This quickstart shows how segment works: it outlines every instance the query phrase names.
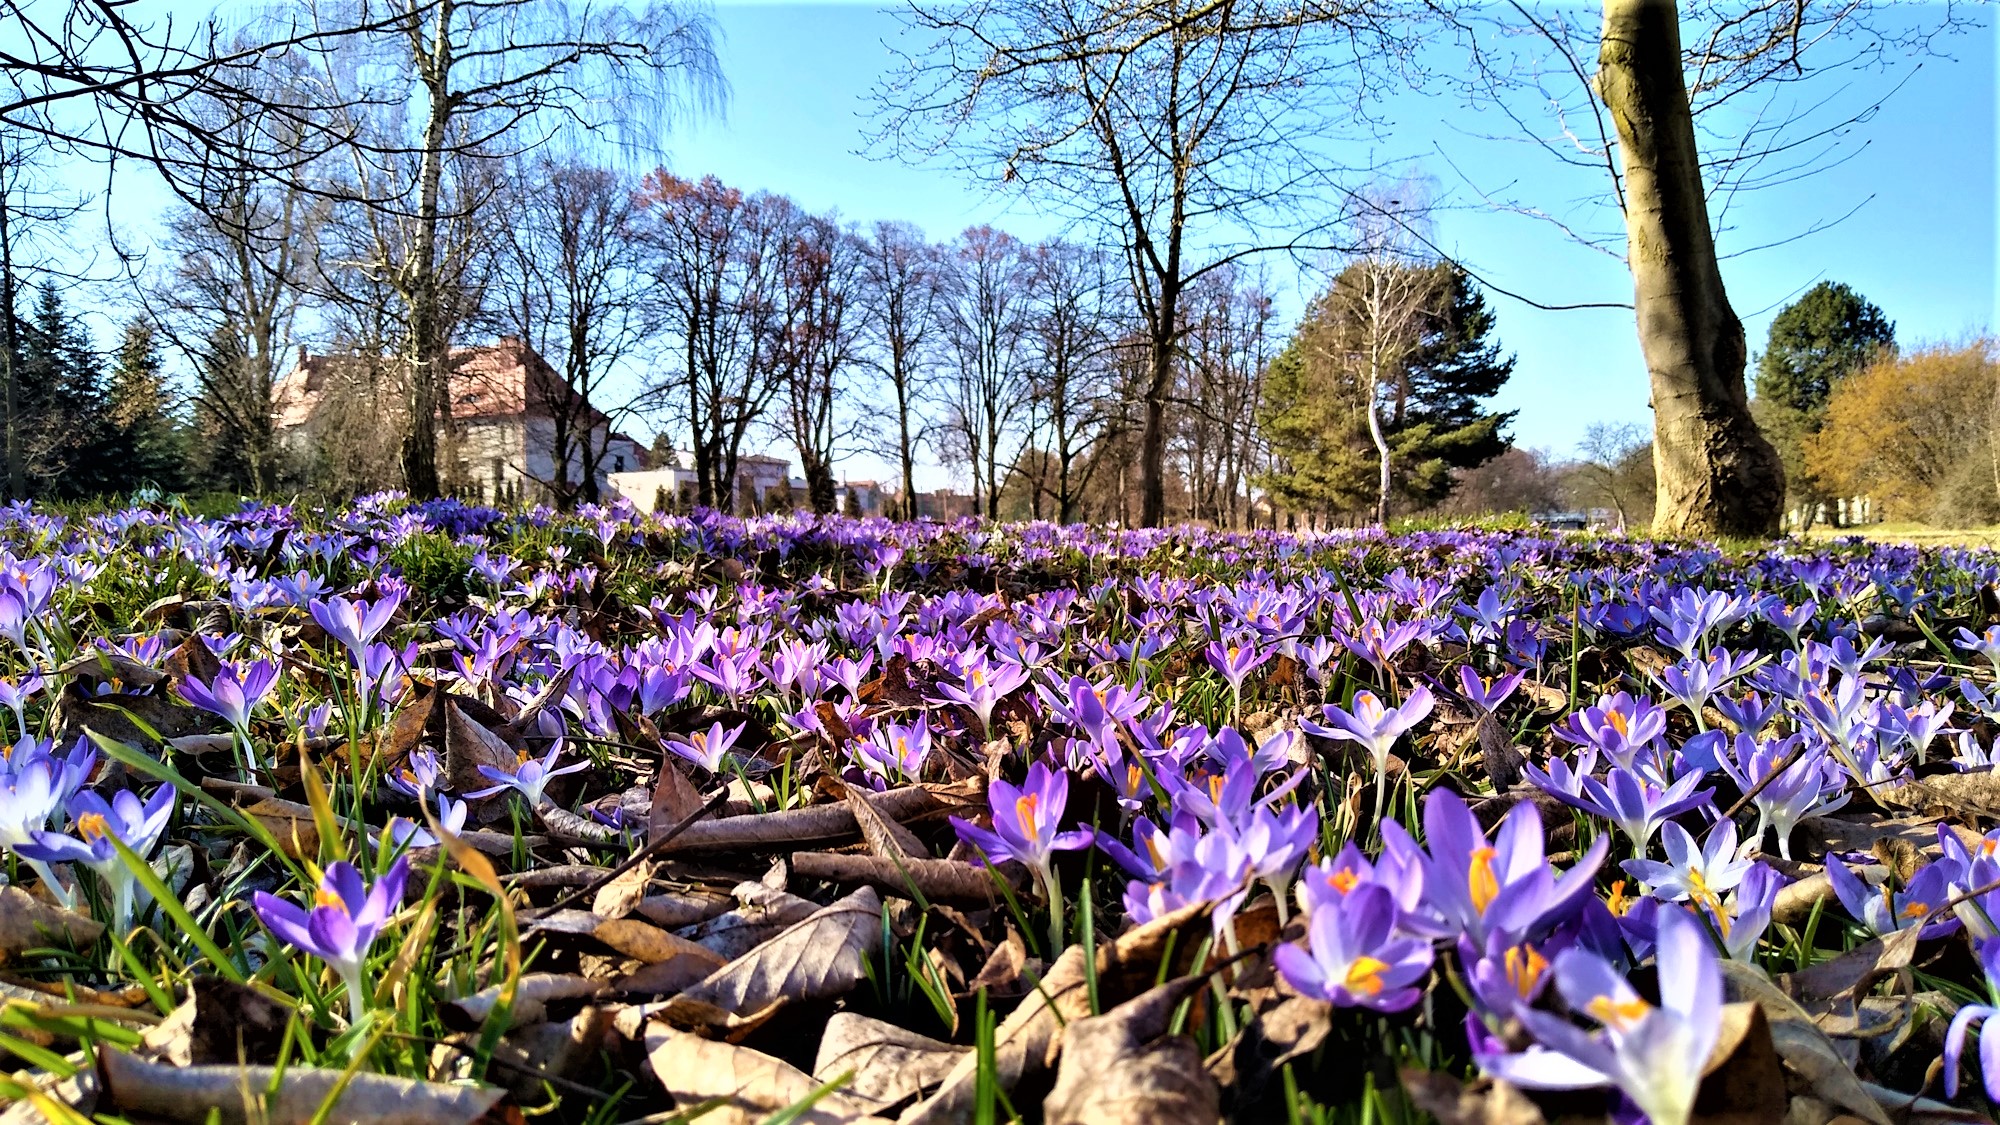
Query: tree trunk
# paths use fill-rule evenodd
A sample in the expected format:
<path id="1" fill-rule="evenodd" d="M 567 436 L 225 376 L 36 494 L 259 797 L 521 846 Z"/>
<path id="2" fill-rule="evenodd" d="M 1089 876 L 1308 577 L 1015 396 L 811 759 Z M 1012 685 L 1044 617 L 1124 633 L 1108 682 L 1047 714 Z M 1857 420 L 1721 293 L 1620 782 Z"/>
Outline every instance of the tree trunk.
<path id="1" fill-rule="evenodd" d="M 439 7 L 434 40 L 429 55 L 421 60 L 429 103 L 424 135 L 411 281 L 411 354 L 407 401 L 409 416 L 401 450 L 406 490 L 417 500 L 433 499 L 441 493 L 437 457 L 438 381 L 447 377 L 444 371 L 449 342 L 440 342 L 438 276 L 436 258 L 443 157 L 453 98 L 448 85 L 453 61 L 449 27 L 454 5 L 447 3 Z"/>
<path id="2" fill-rule="evenodd" d="M 1715 252 L 1684 76 L 1677 10 L 1669 0 L 1606 0 L 1596 88 L 1616 124 L 1625 180 L 1628 264 L 1633 275 L 1638 333 L 1650 376 L 1655 422 L 1654 458 L 1658 482 L 1654 530 L 1670 534 L 1764 536 L 1777 532 L 1784 496 L 1783 464 L 1750 415 L 1744 381 L 1746 346 L 1743 327 L 1727 300 Z"/>
<path id="3" fill-rule="evenodd" d="M 1172 335 L 1171 331 L 1155 334 L 1151 350 L 1149 383 L 1144 398 L 1140 450 L 1140 526 L 1157 527 L 1165 523 L 1165 498 L 1164 491 L 1166 424 L 1166 397 L 1172 381 Z"/>

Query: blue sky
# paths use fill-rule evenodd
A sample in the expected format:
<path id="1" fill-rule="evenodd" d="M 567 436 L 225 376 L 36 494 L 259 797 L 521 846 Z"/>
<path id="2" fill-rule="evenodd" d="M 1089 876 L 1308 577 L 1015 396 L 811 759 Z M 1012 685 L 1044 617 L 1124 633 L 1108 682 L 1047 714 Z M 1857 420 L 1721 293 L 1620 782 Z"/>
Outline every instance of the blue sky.
<path id="1" fill-rule="evenodd" d="M 1834 229 L 1724 262 L 1725 280 L 1755 353 L 1777 308 L 1821 278 L 1847 282 L 1885 309 L 1905 343 L 1960 338 L 1996 325 L 1996 37 L 1990 13 L 1978 11 L 1986 27 L 1948 43 L 1952 59 L 1934 59 L 1901 76 L 1856 75 L 1850 93 L 1863 98 L 1906 75 L 1909 79 L 1878 115 L 1848 136 L 1850 159 L 1810 179 L 1740 198 L 1719 241 L 1725 254 L 1777 240 L 1860 207 Z M 737 187 L 785 192 L 812 209 L 836 209 L 851 220 L 907 219 L 939 238 L 984 221 L 1032 238 L 1057 232 L 1058 222 L 1022 193 L 966 181 L 947 171 L 861 156 L 872 88 L 892 66 L 900 22 L 874 2 L 769 3 L 726 0 L 715 9 L 730 100 L 723 115 L 684 126 L 660 142 L 668 167 L 684 176 L 712 174 Z M 1389 156 L 1434 181 L 1436 241 L 1494 284 L 1546 303 L 1629 301 L 1631 282 L 1620 259 L 1570 242 L 1552 224 L 1489 208 L 1475 191 L 1509 184 L 1510 194 L 1574 222 L 1616 222 L 1603 208 L 1606 178 L 1568 168 L 1527 145 L 1482 138 L 1511 128 L 1446 96 L 1409 94 L 1387 104 L 1388 128 L 1364 156 Z M 1646 379 L 1629 310 L 1542 311 L 1493 293 L 1498 337 L 1519 363 L 1498 405 L 1519 412 L 1512 432 L 1525 445 L 1567 456 L 1592 421 L 1647 422 Z M 116 184 L 120 222 L 141 241 L 165 196 L 137 170 Z M 1318 278 L 1282 260 L 1269 266 L 1282 313 L 1294 316 Z M 843 466 L 852 477 L 879 475 L 887 466 L 857 455 Z M 926 488 L 949 480 L 933 467 L 919 481 Z M 1433 66 L 1463 65 L 1439 47 Z"/>
<path id="2" fill-rule="evenodd" d="M 1995 324 L 1995 36 L 1991 26 L 1949 44 L 1956 61 L 1928 61 L 1853 139 L 1864 146 L 1845 163 L 1804 182 L 1742 197 L 1730 217 L 1736 229 L 1721 236 L 1724 253 L 1782 238 L 1860 205 L 1860 210 L 1828 232 L 1724 262 L 1726 283 L 1755 351 L 1781 304 L 1821 278 L 1848 282 L 1882 307 L 1907 341 L 1960 337 Z M 982 220 L 1034 237 L 1056 229 L 1030 200 L 939 171 L 858 156 L 867 122 L 869 90 L 893 63 L 888 46 L 900 32 L 896 18 L 867 4 L 732 3 L 716 10 L 732 101 L 724 117 L 685 129 L 668 141 L 670 167 L 684 175 L 712 173 L 737 186 L 783 191 L 813 208 L 836 208 L 852 219 L 909 218 L 938 238 Z M 1541 153 L 1472 137 L 1500 126 L 1474 120 L 1452 98 L 1410 96 L 1391 105 L 1391 143 L 1414 155 L 1447 206 L 1436 219 L 1438 241 L 1498 285 L 1548 303 L 1630 300 L 1630 278 L 1619 260 L 1572 243 L 1547 222 L 1486 209 L 1453 165 L 1484 187 L 1512 181 L 1513 192 L 1561 213 L 1565 202 L 1603 191 L 1603 178 L 1581 177 Z M 1629 310 L 1543 312 L 1495 294 L 1499 338 L 1518 356 L 1517 370 L 1499 405 L 1520 411 L 1513 431 L 1522 444 L 1568 454 L 1593 420 L 1647 422 L 1646 381 Z M 1278 263 L 1272 274 L 1292 311 L 1311 280 Z"/>

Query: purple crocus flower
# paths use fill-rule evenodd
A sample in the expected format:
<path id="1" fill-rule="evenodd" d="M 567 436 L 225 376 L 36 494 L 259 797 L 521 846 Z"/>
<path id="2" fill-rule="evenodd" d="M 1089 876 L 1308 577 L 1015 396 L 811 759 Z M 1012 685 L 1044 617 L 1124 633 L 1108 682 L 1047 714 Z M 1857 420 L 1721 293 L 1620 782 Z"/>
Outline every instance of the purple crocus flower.
<path id="1" fill-rule="evenodd" d="M 278 669 L 269 661 L 260 659 L 244 670 L 229 662 L 223 662 L 213 679 L 205 683 L 189 676 L 176 683 L 177 694 L 196 708 L 219 716 L 229 723 L 242 748 L 246 766 L 253 771 L 258 768 L 255 749 L 249 734 L 250 716 L 275 685 Z"/>
<path id="2" fill-rule="evenodd" d="M 1469 665 L 1460 665 L 1458 676 L 1461 694 L 1471 706 L 1483 713 L 1493 713 L 1523 682 L 1524 674 L 1518 672 L 1505 674 L 1497 677 L 1482 677 Z"/>
<path id="3" fill-rule="evenodd" d="M 1760 940 L 1771 922 L 1771 915 L 1778 893 L 1786 883 L 1784 876 L 1765 863 L 1752 863 L 1733 892 L 1722 902 L 1709 904 L 1709 914 L 1726 952 L 1733 960 L 1750 963 Z"/>
<path id="4" fill-rule="evenodd" d="M 1751 861 L 1739 858 L 1735 823 L 1724 818 L 1711 829 L 1705 845 L 1698 845 L 1691 834 L 1677 823 L 1667 822 L 1661 833 L 1668 859 L 1667 863 L 1638 857 L 1620 864 L 1626 872 L 1648 886 L 1652 895 L 1667 901 L 1691 901 L 1704 908 L 1720 902 L 1720 896 L 1736 887 L 1754 865 Z"/>
<path id="5" fill-rule="evenodd" d="M 1601 835 L 1575 866 L 1559 877 L 1547 862 L 1541 816 L 1531 801 L 1517 803 L 1506 815 L 1491 843 L 1462 798 L 1440 788 L 1425 798 L 1424 815 L 1428 849 L 1425 859 L 1425 898 L 1450 928 L 1481 946 L 1495 930 L 1517 941 L 1564 920 L 1592 894 L 1592 881 L 1608 850 L 1608 839 Z"/>
<path id="6" fill-rule="evenodd" d="M 356 665 L 362 663 L 368 647 L 387 626 L 400 606 L 403 594 L 398 588 L 374 602 L 354 602 L 339 596 L 309 602 L 308 608 L 313 618 L 327 634 L 347 649 Z"/>
<path id="7" fill-rule="evenodd" d="M 1275 649 L 1261 650 L 1253 643 L 1245 641 L 1231 641 L 1227 643 L 1217 640 L 1210 643 L 1204 652 L 1210 665 L 1223 675 L 1231 685 L 1234 708 L 1232 713 L 1240 716 L 1242 688 L 1243 683 L 1250 673 L 1277 654 Z"/>
<path id="8" fill-rule="evenodd" d="M 1388 888 L 1368 883 L 1340 896 L 1319 902 L 1310 914 L 1306 949 L 1288 943 L 1279 945 L 1272 955 L 1275 968 L 1288 985 L 1300 994 L 1325 1001 L 1339 1007 L 1365 1007 L 1385 1012 L 1402 1011 L 1414 1005 L 1422 994 L 1414 985 L 1428 973 L 1435 957 L 1430 941 L 1397 935 L 1397 906 Z"/>
<path id="9" fill-rule="evenodd" d="M 34 833 L 45 830 L 50 819 L 62 810 L 65 800 L 58 781 L 58 766 L 44 754 L 8 763 L 9 768 L 0 772 L 0 845 L 15 850 L 34 842 Z M 55 876 L 47 861 L 23 855 L 25 860 L 64 907 L 74 907 L 74 895 Z"/>
<path id="10" fill-rule="evenodd" d="M 988 865 L 1010 861 L 1020 862 L 1034 872 L 1053 909 L 1060 909 L 1054 898 L 1053 852 L 1088 847 L 1096 837 L 1090 829 L 1058 831 L 1067 798 L 1068 773 L 1035 761 L 1021 788 L 999 779 L 992 782 L 989 790 L 992 830 L 984 829 L 956 816 L 949 819 L 961 840 L 979 849 Z"/>
<path id="11" fill-rule="evenodd" d="M 27 722 L 25 716 L 26 702 L 43 689 L 45 682 L 40 673 L 33 673 L 16 682 L 12 680 L 0 680 L 0 706 L 6 707 L 14 716 L 17 733 L 24 738 L 27 733 Z"/>
<path id="12" fill-rule="evenodd" d="M 404 766 L 387 774 L 386 783 L 393 789 L 420 802 L 427 800 L 429 795 L 438 790 L 442 772 L 440 764 L 435 752 L 418 748 L 410 753 Z"/>
<path id="13" fill-rule="evenodd" d="M 1354 696 L 1352 713 L 1334 705 L 1325 705 L 1322 710 L 1326 726 L 1306 721 L 1300 724 L 1307 733 L 1319 736 L 1354 741 L 1370 751 L 1376 771 L 1376 808 L 1382 809 L 1388 757 L 1395 741 L 1431 713 L 1435 700 L 1428 688 L 1420 684 L 1413 688 L 1400 707 L 1388 708 L 1372 691 L 1360 690 Z"/>
<path id="14" fill-rule="evenodd" d="M 390 842 L 394 848 L 413 847 L 419 848 L 436 846 L 440 842 L 437 836 L 407 817 L 398 816 L 391 819 L 389 824 Z M 468 804 L 441 793 L 437 795 L 438 821 L 447 832 L 455 835 L 462 832 L 468 815 Z"/>
<path id="15" fill-rule="evenodd" d="M 854 748 L 855 759 L 864 771 L 873 774 L 885 782 L 919 779 L 931 749 L 931 737 L 926 716 L 920 715 L 914 724 L 879 723 L 870 731 L 867 739 L 857 743 Z"/>
<path id="16" fill-rule="evenodd" d="M 1666 729 L 1666 712 L 1642 697 L 1636 698 L 1623 691 L 1613 695 L 1601 696 L 1597 705 L 1573 714 L 1553 731 L 1557 736 L 1572 743 L 1596 747 L 1620 766 L 1630 766 L 1642 751 L 1652 746 Z"/>
<path id="17" fill-rule="evenodd" d="M 1776 831 L 1780 856 L 1790 861 L 1789 842 L 1793 827 L 1807 815 L 1828 813 L 1845 805 L 1849 797 L 1840 773 L 1828 776 L 1830 761 L 1823 747 L 1816 744 L 1805 749 L 1778 777 L 1771 779 L 1752 799 L 1760 817 L 1751 842 L 1760 845 L 1767 827 Z M 1723 770 L 1746 793 L 1772 773 L 1806 736 L 1796 733 L 1782 740 L 1760 742 L 1748 734 L 1739 734 L 1733 744 L 1733 754 L 1719 754 Z"/>
<path id="18" fill-rule="evenodd" d="M 1281 924 L 1288 918 L 1288 889 L 1293 877 L 1319 835 L 1317 808 L 1312 805 L 1292 805 L 1278 811 L 1260 805 L 1253 812 L 1247 825 L 1239 834 L 1239 841 L 1251 860 L 1251 875 L 1265 883 L 1274 896 Z"/>
<path id="19" fill-rule="evenodd" d="M 1973 1024 L 1982 1023 L 1979 1048 L 1980 1068 L 1984 1089 L 1989 1100 L 2000 1102 L 2000 1034 L 1985 1035 L 1995 1016 L 2000 1016 L 2000 1007 L 1992 1004 L 1969 1004 L 1959 1009 L 1948 1028 L 1943 1053 L 1945 1091 L 1948 1098 L 1956 1098 L 1959 1088 L 1965 1040 Z M 1989 997 L 2000 1003 L 2000 947 L 2000 938 L 1989 938 L 1977 944 L 1977 951 L 1986 976 Z"/>
<path id="20" fill-rule="evenodd" d="M 980 720 L 982 737 L 991 738 L 991 715 L 999 701 L 1029 681 L 1029 672 L 1017 665 L 1003 662 L 997 664 L 989 663 L 984 656 L 977 656 L 965 663 L 961 671 L 963 686 L 940 684 L 936 687 L 945 701 L 961 704 L 971 709 Z"/>
<path id="21" fill-rule="evenodd" d="M 666 742 L 667 748 L 686 760 L 712 773 L 720 772 L 724 761 L 724 757 L 744 732 L 747 723 L 728 728 L 718 721 L 707 731 L 695 731 L 684 737 L 671 738 Z"/>
<path id="22" fill-rule="evenodd" d="M 322 959 L 338 973 L 347 987 L 352 1022 L 358 1025 L 366 1014 L 367 998 L 363 985 L 363 971 L 368 953 L 385 924 L 401 902 L 408 872 L 408 856 L 403 854 L 370 886 L 365 886 L 360 871 L 343 860 L 331 864 L 321 878 L 310 911 L 260 890 L 253 897 L 254 911 L 272 933 L 290 945 Z"/>
<path id="23" fill-rule="evenodd" d="M 480 774 L 497 783 L 490 787 L 466 794 L 468 799 L 482 799 L 512 788 L 523 795 L 531 809 L 538 808 L 548 800 L 544 791 L 548 782 L 557 776 L 586 769 L 588 762 L 580 762 L 558 768 L 554 765 L 564 746 L 558 739 L 541 759 L 532 758 L 526 750 L 519 751 L 515 769 L 512 773 L 482 764 L 477 767 Z"/>
<path id="24" fill-rule="evenodd" d="M 1982 634 L 1975 634 L 1963 626 L 1959 629 L 1953 641 L 1954 646 L 1984 657 L 1992 664 L 1996 677 L 2000 677 L 2000 625 L 1989 626 Z"/>
<path id="25" fill-rule="evenodd" d="M 1556 769 L 1557 759 L 1546 774 L 1529 763 L 1523 771 L 1539 788 L 1567 804 L 1611 821 L 1631 841 L 1635 854 L 1643 856 L 1654 832 L 1672 816 L 1712 801 L 1713 789 L 1696 790 L 1703 776 L 1699 769 L 1690 769 L 1666 783 L 1650 771 L 1639 768 L 1612 767 L 1601 781 L 1588 775 L 1581 766 L 1574 774 Z"/>
<path id="26" fill-rule="evenodd" d="M 143 804 L 133 792 L 120 790 L 109 802 L 95 792 L 84 790 L 70 799 L 67 807 L 74 824 L 75 836 L 39 830 L 31 832 L 32 841 L 14 845 L 15 852 L 23 858 L 49 864 L 65 862 L 80 863 L 94 872 L 111 895 L 113 931 L 121 934 L 129 930 L 132 917 L 136 877 L 120 857 L 111 841 L 115 837 L 143 859 L 149 856 L 166 828 L 175 807 L 176 792 L 171 785 L 163 785 Z"/>
<path id="27" fill-rule="evenodd" d="M 1962 925 L 1952 912 L 1937 913 L 1952 899 L 1957 865 L 1948 861 L 1932 862 L 1915 873 L 1900 891 L 1873 886 L 1850 869 L 1836 854 L 1826 856 L 1826 870 L 1836 894 L 1849 915 L 1880 936 L 1923 923 L 1920 939 L 1929 940 L 1950 935 Z"/>
<path id="28" fill-rule="evenodd" d="M 1518 1054 L 1480 1054 L 1479 1063 L 1485 1072 L 1530 1089 L 1574 1089 L 1613 1085 L 1654 1125 L 1684 1125 L 1690 1118 L 1705 1066 L 1720 1034 L 1722 978 L 1715 952 L 1702 924 L 1684 911 L 1670 908 L 1660 911 L 1656 952 L 1661 1004 L 1657 1007 L 1641 998 L 1609 961 L 1579 946 L 1562 951 L 1552 963 L 1556 987 L 1572 1010 L 1597 1022 L 1602 1029 L 1593 1035 L 1557 1015 L 1521 1006 L 1515 1013 L 1540 1046 Z"/>

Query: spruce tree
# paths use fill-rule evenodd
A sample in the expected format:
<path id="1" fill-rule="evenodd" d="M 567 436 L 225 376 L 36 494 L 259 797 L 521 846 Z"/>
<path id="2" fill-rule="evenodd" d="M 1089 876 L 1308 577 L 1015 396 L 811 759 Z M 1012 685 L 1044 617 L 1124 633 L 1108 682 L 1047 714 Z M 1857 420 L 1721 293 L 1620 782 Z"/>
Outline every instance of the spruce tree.
<path id="1" fill-rule="evenodd" d="M 186 484 L 186 446 L 183 431 L 175 415 L 173 397 L 165 380 L 154 325 L 143 317 L 126 325 L 108 389 L 109 439 L 106 446 L 118 456 L 118 492 L 129 493 L 145 487 L 164 492 L 179 492 Z"/>
<path id="2" fill-rule="evenodd" d="M 44 285 L 38 292 L 36 304 L 21 328 L 22 345 L 17 364 L 17 411 L 30 493 L 46 499 L 82 499 L 111 492 L 116 451 L 108 447 L 109 428 L 102 372 L 86 328 L 69 313 L 54 285 Z"/>
<path id="3" fill-rule="evenodd" d="M 1779 313 L 1772 322 L 1765 351 L 1758 359 L 1753 414 L 1784 462 L 1787 480 L 1787 506 L 1803 531 L 1813 525 L 1820 507 L 1832 499 L 1832 486 L 1812 472 L 1803 449 L 1823 427 L 1826 407 L 1835 385 L 1883 355 L 1895 353 L 1894 326 L 1879 308 L 1843 283 L 1821 282 Z"/>
<path id="4" fill-rule="evenodd" d="M 1511 443 L 1504 430 L 1515 412 L 1489 412 L 1484 405 L 1510 379 L 1515 363 L 1491 337 L 1496 321 L 1481 292 L 1464 271 L 1452 263 L 1431 267 L 1436 279 L 1430 306 L 1419 322 L 1420 343 L 1406 365 L 1386 422 L 1398 490 L 1417 507 L 1433 505 L 1448 495 L 1455 481 L 1454 471 L 1478 467 L 1505 451 Z"/>

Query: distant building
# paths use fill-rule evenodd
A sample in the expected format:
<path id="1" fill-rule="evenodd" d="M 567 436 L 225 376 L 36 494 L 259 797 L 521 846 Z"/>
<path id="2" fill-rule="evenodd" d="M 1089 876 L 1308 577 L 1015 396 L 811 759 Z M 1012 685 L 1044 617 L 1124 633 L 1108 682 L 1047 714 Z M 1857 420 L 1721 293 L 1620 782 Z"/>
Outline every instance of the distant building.
<path id="1" fill-rule="evenodd" d="M 610 431 L 610 418 L 582 400 L 535 350 L 515 336 L 503 336 L 497 344 L 451 349 L 445 392 L 453 425 L 453 436 L 439 446 L 446 486 L 456 494 L 490 504 L 548 501 L 557 475 L 558 427 L 565 423 L 577 432 L 569 439 L 567 479 L 573 485 L 585 479 L 587 451 L 604 450 L 595 472 L 599 495 L 609 499 L 612 475 L 646 468 L 649 451 L 629 435 Z M 345 396 L 351 402 L 364 379 L 380 380 L 382 365 L 359 355 L 312 355 L 301 347 L 298 362 L 274 388 L 275 422 L 282 442 L 302 452 L 319 443 L 341 440 L 339 429 L 356 423 L 352 413 L 331 408 Z M 402 388 L 369 383 L 363 403 L 377 421 L 394 414 L 388 399 L 400 406 Z"/>
<path id="2" fill-rule="evenodd" d="M 979 514 L 974 496 L 946 488 L 916 494 L 916 514 L 918 518 L 948 521 Z"/>
<path id="3" fill-rule="evenodd" d="M 734 486 L 731 491 L 732 510 L 740 515 L 802 510 L 810 508 L 809 488 L 803 477 L 789 475 L 790 462 L 784 458 L 757 454 L 739 456 Z M 611 474 L 610 487 L 642 511 L 668 510 L 687 511 L 695 506 L 698 496 L 698 481 L 691 454 L 674 450 L 668 463 L 637 471 Z M 835 512 L 866 517 L 883 515 L 888 501 L 877 481 L 862 480 L 843 482 L 835 490 Z"/>

